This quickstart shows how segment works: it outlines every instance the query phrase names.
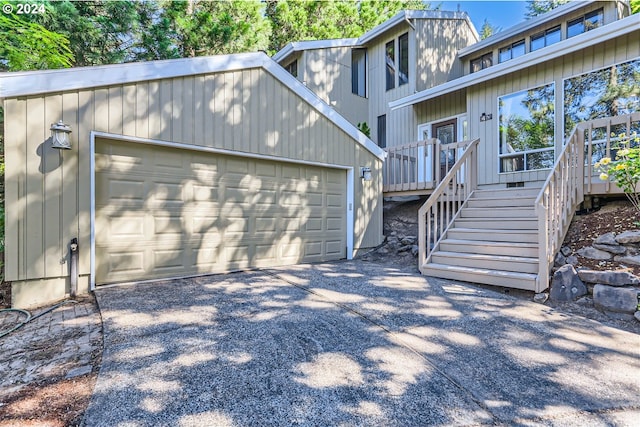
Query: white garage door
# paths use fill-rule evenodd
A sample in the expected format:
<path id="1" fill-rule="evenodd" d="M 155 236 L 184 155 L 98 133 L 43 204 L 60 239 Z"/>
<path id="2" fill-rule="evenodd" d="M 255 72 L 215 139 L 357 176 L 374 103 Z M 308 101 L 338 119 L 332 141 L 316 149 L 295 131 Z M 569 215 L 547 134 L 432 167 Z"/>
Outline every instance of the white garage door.
<path id="1" fill-rule="evenodd" d="M 222 272 L 250 267 L 274 266 L 346 258 L 346 171 L 342 170 L 207 153 L 128 142 L 97 140 L 96 145 L 96 208 L 95 219 L 96 241 L 96 284 Z"/>

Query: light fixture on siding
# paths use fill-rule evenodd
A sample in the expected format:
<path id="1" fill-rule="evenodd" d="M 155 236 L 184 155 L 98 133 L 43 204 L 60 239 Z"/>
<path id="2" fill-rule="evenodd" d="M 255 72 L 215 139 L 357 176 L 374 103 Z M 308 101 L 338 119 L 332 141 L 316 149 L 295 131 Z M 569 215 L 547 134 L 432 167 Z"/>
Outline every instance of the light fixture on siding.
<path id="1" fill-rule="evenodd" d="M 490 120 L 492 120 L 492 114 L 490 114 L 482 113 L 480 117 L 480 121 L 483 122 Z"/>
<path id="2" fill-rule="evenodd" d="M 52 148 L 59 149 L 71 149 L 71 144 L 69 136 L 71 132 L 70 126 L 65 124 L 61 119 L 59 122 L 51 125 L 50 129 L 52 138 Z"/>
<path id="3" fill-rule="evenodd" d="M 372 179 L 372 177 L 371 168 L 367 167 L 361 167 L 360 170 L 360 177 L 365 181 L 371 181 Z"/>

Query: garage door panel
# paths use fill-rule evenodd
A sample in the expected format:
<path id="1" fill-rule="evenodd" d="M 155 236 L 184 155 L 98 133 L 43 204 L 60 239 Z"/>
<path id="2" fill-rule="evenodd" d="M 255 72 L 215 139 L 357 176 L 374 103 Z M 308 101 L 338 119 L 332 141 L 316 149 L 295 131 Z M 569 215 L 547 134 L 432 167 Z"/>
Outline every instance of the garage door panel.
<path id="1" fill-rule="evenodd" d="M 101 158 L 101 167 L 96 172 L 96 283 L 105 283 L 222 272 L 241 268 L 270 266 L 344 258 L 346 254 L 346 171 L 234 157 L 131 143 L 98 141 L 96 159 Z"/>

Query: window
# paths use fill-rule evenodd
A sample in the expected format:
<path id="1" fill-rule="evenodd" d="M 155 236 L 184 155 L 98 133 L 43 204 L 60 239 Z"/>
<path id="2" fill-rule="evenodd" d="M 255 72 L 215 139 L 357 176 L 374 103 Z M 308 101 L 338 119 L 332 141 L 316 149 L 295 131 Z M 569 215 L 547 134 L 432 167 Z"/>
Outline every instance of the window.
<path id="1" fill-rule="evenodd" d="M 631 87 L 638 84 L 637 76 L 640 75 L 640 58 L 631 61 L 612 66 L 564 80 L 563 89 L 564 93 L 564 137 L 568 138 L 576 125 L 584 121 L 606 117 L 640 112 L 640 97 L 632 91 L 614 90 L 618 88 Z M 601 159 L 595 157 L 594 162 Z"/>
<path id="2" fill-rule="evenodd" d="M 471 60 L 470 67 L 470 72 L 473 73 L 492 66 L 493 60 L 493 54 L 494 53 L 490 52 L 478 58 Z"/>
<path id="3" fill-rule="evenodd" d="M 385 44 L 385 54 L 386 76 L 386 90 L 389 90 L 395 88 L 395 39 Z"/>
<path id="4" fill-rule="evenodd" d="M 561 41 L 561 32 L 560 25 L 532 36 L 531 38 L 530 51 L 534 51 Z"/>
<path id="5" fill-rule="evenodd" d="M 399 59 L 399 86 L 401 86 L 408 83 L 409 69 L 409 51 L 408 32 L 399 37 Z"/>
<path id="6" fill-rule="evenodd" d="M 297 60 L 294 61 L 285 67 L 286 71 L 287 71 L 292 75 L 297 78 L 298 77 L 298 73 Z"/>
<path id="7" fill-rule="evenodd" d="M 604 10 L 600 9 L 589 13 L 575 20 L 569 21 L 567 24 L 567 38 L 572 37 L 599 27 L 603 25 L 603 11 Z"/>
<path id="8" fill-rule="evenodd" d="M 525 43 L 524 39 L 514 43 L 509 46 L 504 47 L 499 50 L 499 63 L 501 63 L 523 55 L 525 54 Z"/>
<path id="9" fill-rule="evenodd" d="M 378 146 L 381 148 L 386 148 L 386 115 L 382 115 L 377 117 L 377 130 Z"/>
<path id="10" fill-rule="evenodd" d="M 555 94 L 554 83 L 548 85 L 515 93 L 498 98 L 499 112 L 499 142 L 500 172 L 507 172 L 524 171 L 551 168 L 554 162 L 554 116 Z"/>
<path id="11" fill-rule="evenodd" d="M 359 48 L 357 49 L 352 49 L 352 59 L 351 63 L 352 69 L 352 93 L 366 98 L 366 73 L 367 53 L 366 49 Z"/>

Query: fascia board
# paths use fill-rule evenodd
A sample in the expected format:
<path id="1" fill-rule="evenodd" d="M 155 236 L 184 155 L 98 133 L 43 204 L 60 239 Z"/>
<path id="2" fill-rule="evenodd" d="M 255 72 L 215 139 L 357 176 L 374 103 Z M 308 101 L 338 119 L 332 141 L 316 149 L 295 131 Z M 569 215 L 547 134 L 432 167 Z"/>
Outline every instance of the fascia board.
<path id="1" fill-rule="evenodd" d="M 459 50 L 458 53 L 461 58 L 472 54 L 493 45 L 522 33 L 524 33 L 531 29 L 548 21 L 550 21 L 584 7 L 593 2 L 592 0 L 586 1 L 572 1 L 546 13 L 525 21 L 489 37 L 477 43 Z"/>
<path id="2" fill-rule="evenodd" d="M 640 30 L 640 14 L 636 14 L 594 30 L 590 31 L 524 56 L 514 60 L 502 63 L 448 82 L 389 103 L 389 107 L 394 110 L 428 100 L 451 92 L 494 79 L 501 76 L 527 68 L 618 37 Z"/>
<path id="3" fill-rule="evenodd" d="M 272 58 L 275 62 L 280 62 L 284 60 L 289 56 L 295 52 L 308 50 L 323 49 L 337 47 L 345 47 L 356 46 L 358 39 L 354 38 L 350 38 L 346 39 L 328 39 L 324 40 L 302 41 L 289 43 L 282 49 L 275 54 Z"/>
<path id="4" fill-rule="evenodd" d="M 92 87 L 108 86 L 141 81 L 154 80 L 225 71 L 234 71 L 243 69 L 260 67 L 268 57 L 264 52 L 217 56 L 199 57 L 181 59 L 118 64 L 99 66 L 37 71 L 0 73 L 0 99 L 37 94 L 77 90 Z"/>

